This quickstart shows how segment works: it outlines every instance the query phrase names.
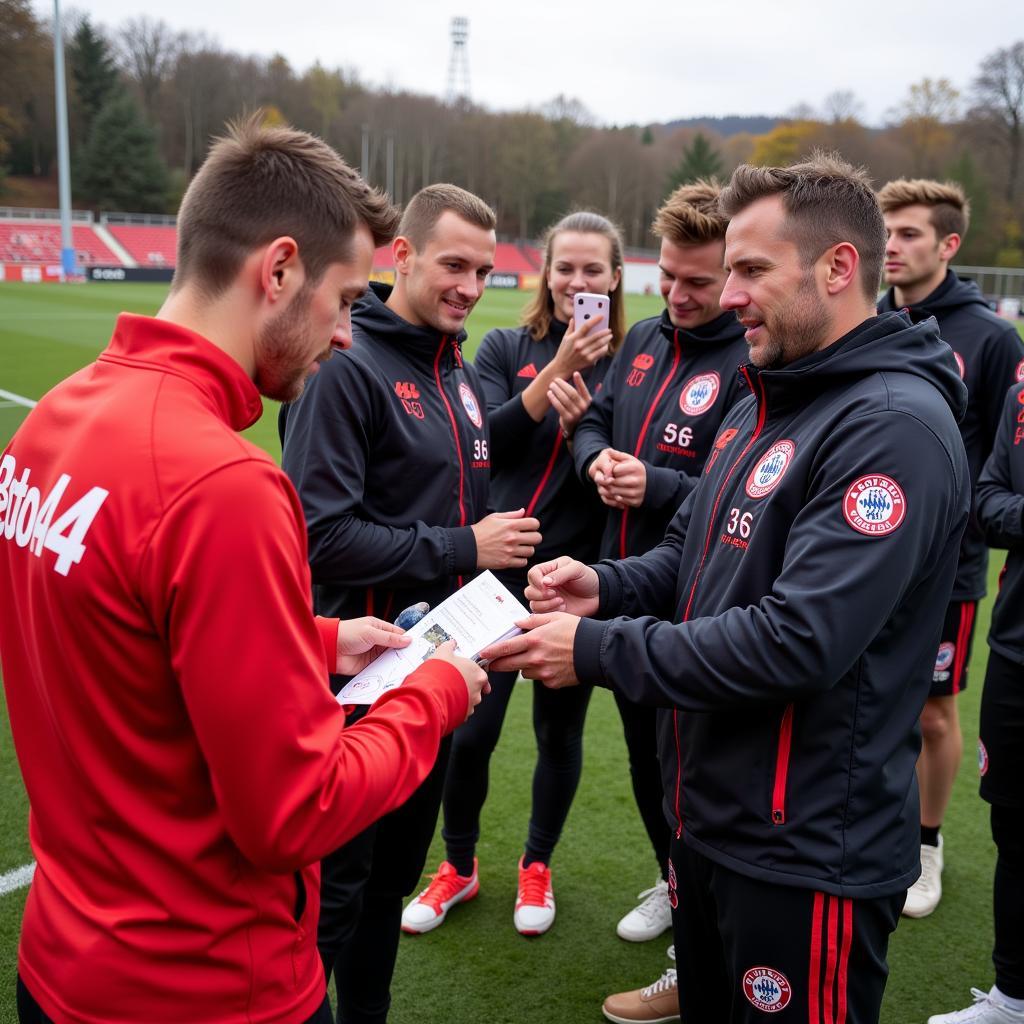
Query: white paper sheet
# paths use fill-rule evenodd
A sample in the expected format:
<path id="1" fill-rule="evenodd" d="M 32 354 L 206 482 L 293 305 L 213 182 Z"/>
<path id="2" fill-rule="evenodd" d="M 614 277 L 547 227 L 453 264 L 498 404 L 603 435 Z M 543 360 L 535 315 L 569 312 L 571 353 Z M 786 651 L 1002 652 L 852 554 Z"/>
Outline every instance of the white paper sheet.
<path id="1" fill-rule="evenodd" d="M 338 693 L 337 700 L 343 704 L 372 704 L 383 694 L 400 685 L 408 675 L 433 653 L 437 645 L 451 639 L 457 641 L 456 654 L 475 660 L 481 650 L 493 643 L 522 631 L 514 623 L 529 616 L 529 611 L 489 571 L 485 571 L 424 616 L 419 622 L 406 632 L 414 640 L 407 648 L 387 650 L 355 677 Z"/>

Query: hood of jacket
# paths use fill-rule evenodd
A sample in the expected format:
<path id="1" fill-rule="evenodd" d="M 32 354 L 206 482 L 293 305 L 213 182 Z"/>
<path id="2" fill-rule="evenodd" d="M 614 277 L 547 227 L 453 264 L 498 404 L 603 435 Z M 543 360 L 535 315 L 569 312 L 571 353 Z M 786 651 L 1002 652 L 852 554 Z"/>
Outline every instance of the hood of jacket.
<path id="1" fill-rule="evenodd" d="M 787 405 L 793 400 L 805 400 L 808 393 L 816 393 L 849 380 L 878 372 L 907 373 L 923 378 L 937 389 L 949 406 L 957 422 L 962 421 L 967 405 L 967 389 L 962 380 L 952 350 L 940 337 L 937 321 L 931 317 L 915 325 L 907 312 L 889 312 L 869 318 L 832 344 L 779 369 L 760 371 L 749 363 L 743 368 L 756 393 L 758 380 L 762 383 L 769 408 Z"/>
<path id="2" fill-rule="evenodd" d="M 961 280 L 954 271 L 948 270 L 945 279 L 934 291 L 919 302 L 908 307 L 911 318 L 915 323 L 934 315 L 945 314 L 953 310 L 973 305 L 980 305 L 988 312 L 989 307 L 975 281 Z M 887 312 L 904 308 L 896 305 L 895 288 L 890 288 L 882 298 L 878 305 L 879 312 Z"/>
<path id="3" fill-rule="evenodd" d="M 352 322 L 355 331 L 364 331 L 379 342 L 400 346 L 408 352 L 420 354 L 433 360 L 441 343 L 447 338 L 459 351 L 467 335 L 465 331 L 452 335 L 437 331 L 434 327 L 413 325 L 392 311 L 385 303 L 393 290 L 390 285 L 372 282 L 368 289 L 352 307 Z"/>

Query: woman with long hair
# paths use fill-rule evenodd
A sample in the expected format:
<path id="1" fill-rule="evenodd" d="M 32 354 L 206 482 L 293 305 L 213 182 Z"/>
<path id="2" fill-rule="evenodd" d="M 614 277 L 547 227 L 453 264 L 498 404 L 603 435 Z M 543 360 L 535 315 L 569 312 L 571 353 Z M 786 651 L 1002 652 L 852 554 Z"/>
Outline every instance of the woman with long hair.
<path id="1" fill-rule="evenodd" d="M 490 426 L 491 504 L 501 508 L 523 508 L 540 521 L 543 540 L 534 553 L 535 563 L 566 553 L 588 562 L 596 558 L 606 510 L 591 489 L 584 489 L 574 470 L 570 442 L 577 422 L 590 403 L 626 330 L 621 290 L 623 259 L 620 235 L 608 218 L 583 210 L 564 217 L 546 233 L 542 277 L 520 327 L 491 330 L 484 338 L 475 361 L 486 396 Z M 513 924 L 521 934 L 538 935 L 550 928 L 556 914 L 549 864 L 578 785 L 582 763 L 582 737 L 590 687 L 550 690 L 534 682 L 533 719 L 538 755 L 533 777 L 532 809 L 520 871 Z M 451 906 L 476 896 L 479 886 L 476 856 L 480 814 L 488 790 L 488 767 L 516 680 L 516 673 L 490 673 L 491 693 L 454 737 L 444 796 L 445 860 L 426 889 L 406 907 L 401 923 L 405 932 L 422 933 L 440 926 Z M 578 293 L 610 295 L 608 316 L 577 325 L 572 314 Z M 514 593 L 521 594 L 526 584 L 526 565 L 497 574 Z"/>

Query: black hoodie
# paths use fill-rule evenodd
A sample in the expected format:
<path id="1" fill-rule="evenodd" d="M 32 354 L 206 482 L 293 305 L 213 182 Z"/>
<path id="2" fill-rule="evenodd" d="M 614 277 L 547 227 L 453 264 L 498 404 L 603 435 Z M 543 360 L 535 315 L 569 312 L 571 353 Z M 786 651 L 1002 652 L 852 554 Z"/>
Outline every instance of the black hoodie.
<path id="1" fill-rule="evenodd" d="M 693 331 L 674 328 L 666 312 L 632 326 L 606 375 L 604 387 L 578 425 L 574 438 L 575 466 L 586 487 L 595 488 L 586 473 L 592 460 L 607 446 L 633 455 L 645 462 L 647 479 L 643 503 L 639 508 L 608 509 L 600 556 L 615 559 L 645 552 L 662 540 L 667 525 L 700 476 L 722 419 L 747 390 L 737 371 L 748 355 L 743 329 L 731 310 Z"/>
<path id="2" fill-rule="evenodd" d="M 1013 326 L 992 313 L 975 282 L 959 279 L 954 271 L 949 270 L 942 284 L 918 304 L 907 309 L 914 323 L 933 315 L 938 322 L 940 336 L 953 350 L 959 368 L 968 390 L 968 407 L 960 426 L 969 461 L 972 484 L 976 487 L 979 474 L 992 449 L 1007 389 L 1024 377 L 1024 345 Z M 973 513 L 963 538 L 959 566 L 951 600 L 959 601 L 978 600 L 986 593 L 988 553 L 983 533 Z M 894 290 L 890 288 L 879 304 L 879 312 L 897 310 Z"/>
<path id="3" fill-rule="evenodd" d="M 702 854 L 747 876 L 849 897 L 877 897 L 904 891 L 919 874 L 919 813 L 914 771 L 920 744 L 918 719 L 931 685 L 934 658 L 970 505 L 969 470 L 957 423 L 966 405 L 966 389 L 933 321 L 914 326 L 904 313 L 871 318 L 827 348 L 775 371 L 743 367 L 753 393 L 727 416 L 703 476 L 673 521 L 663 543 L 646 555 L 598 565 L 602 615 L 639 617 L 581 621 L 574 641 L 578 679 L 611 686 L 631 700 L 660 707 L 659 741 L 669 821 Z"/>
<path id="4" fill-rule="evenodd" d="M 281 410 L 282 465 L 299 492 L 307 522 L 315 607 L 318 613 L 343 617 L 373 614 L 388 618 L 416 600 L 437 604 L 459 586 L 459 577 L 476 572 L 476 543 L 470 526 L 485 516 L 489 472 L 485 413 L 480 382 L 473 368 L 463 364 L 460 345 L 465 335 L 454 337 L 409 324 L 384 305 L 391 288 L 374 284 L 352 310 L 353 346 L 323 363 L 297 402 Z"/>

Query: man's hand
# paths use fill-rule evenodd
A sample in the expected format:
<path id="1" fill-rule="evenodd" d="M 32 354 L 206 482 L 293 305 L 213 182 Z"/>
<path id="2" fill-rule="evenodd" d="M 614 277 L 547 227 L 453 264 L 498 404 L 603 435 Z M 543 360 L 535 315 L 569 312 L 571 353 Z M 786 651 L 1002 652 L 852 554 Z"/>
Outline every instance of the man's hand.
<path id="1" fill-rule="evenodd" d="M 528 575 L 528 584 L 524 593 L 534 613 L 565 612 L 581 617 L 594 615 L 599 609 L 599 580 L 596 571 L 588 565 L 567 556 L 561 556 L 555 560 L 532 567 Z"/>
<path id="2" fill-rule="evenodd" d="M 592 397 L 580 373 L 574 372 L 571 383 L 559 378 L 553 380 L 548 391 L 549 402 L 559 415 L 559 426 L 566 439 L 571 438 L 581 417 L 591 403 Z"/>
<path id="3" fill-rule="evenodd" d="M 614 455 L 622 454 L 609 447 L 602 450 L 591 462 L 586 473 L 599 489 L 608 485 L 611 481 L 614 463 Z"/>
<path id="4" fill-rule="evenodd" d="M 491 645 L 480 653 L 481 660 L 489 661 L 491 671 L 520 671 L 525 677 L 540 681 L 546 686 L 554 689 L 577 684 L 573 658 L 573 644 L 579 621 L 579 616 L 562 613 L 534 615 L 515 624 L 526 632 Z"/>
<path id="5" fill-rule="evenodd" d="M 643 502 L 646 490 L 646 464 L 634 456 L 619 452 L 612 452 L 611 480 L 607 485 L 607 491 L 612 500 L 620 506 L 639 507 Z"/>
<path id="6" fill-rule="evenodd" d="M 480 665 L 469 659 L 454 654 L 456 643 L 453 639 L 438 646 L 429 660 L 437 659 L 453 665 L 461 674 L 466 684 L 468 692 L 468 705 L 466 719 L 471 716 L 475 708 L 480 702 L 483 694 L 491 692 L 486 671 Z"/>
<path id="7" fill-rule="evenodd" d="M 535 547 L 541 542 L 538 519 L 525 516 L 525 508 L 513 511 L 492 513 L 472 526 L 477 548 L 477 569 L 524 568 L 533 555 Z"/>
<path id="8" fill-rule="evenodd" d="M 404 648 L 411 642 L 401 628 L 376 617 L 367 616 L 340 622 L 338 632 L 336 673 L 344 675 L 355 675 L 369 664 L 387 648 Z"/>

